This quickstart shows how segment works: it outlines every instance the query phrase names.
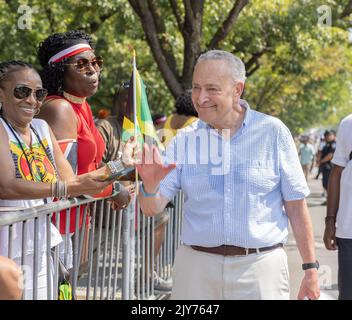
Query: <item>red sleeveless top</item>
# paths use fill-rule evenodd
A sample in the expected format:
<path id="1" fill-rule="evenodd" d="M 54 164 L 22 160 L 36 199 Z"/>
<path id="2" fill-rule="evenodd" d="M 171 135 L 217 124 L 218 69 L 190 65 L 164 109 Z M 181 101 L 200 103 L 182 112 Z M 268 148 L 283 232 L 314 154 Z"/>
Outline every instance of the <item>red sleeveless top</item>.
<path id="1" fill-rule="evenodd" d="M 105 143 L 95 125 L 91 108 L 86 100 L 81 104 L 73 102 L 62 96 L 51 95 L 47 97 L 46 100 L 59 99 L 63 99 L 70 103 L 77 117 L 77 143 L 78 147 L 77 162 L 77 175 L 92 171 L 98 168 L 103 156 L 105 149 Z"/>
<path id="2" fill-rule="evenodd" d="M 82 103 L 75 103 L 71 101 L 63 96 L 51 95 L 46 98 L 46 101 L 57 99 L 63 99 L 69 102 L 75 112 L 77 120 L 77 174 L 80 175 L 97 169 L 102 161 L 102 159 L 105 149 L 105 143 L 101 135 L 95 125 L 91 108 L 86 100 Z M 66 215 L 65 210 L 62 210 L 60 218 L 60 233 L 64 235 L 66 228 Z M 70 233 L 75 232 L 76 211 L 74 207 L 70 213 Z M 112 194 L 112 185 L 110 185 L 101 193 L 94 196 L 99 197 L 107 196 Z M 79 226 L 80 228 L 82 226 L 83 218 L 83 212 L 84 206 L 81 207 Z"/>

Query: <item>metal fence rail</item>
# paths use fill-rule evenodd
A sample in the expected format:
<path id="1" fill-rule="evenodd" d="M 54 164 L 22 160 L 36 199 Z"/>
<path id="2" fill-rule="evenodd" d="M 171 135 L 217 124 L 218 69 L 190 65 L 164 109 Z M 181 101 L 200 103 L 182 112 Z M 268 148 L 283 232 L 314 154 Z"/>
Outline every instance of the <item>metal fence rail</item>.
<path id="1" fill-rule="evenodd" d="M 142 215 L 137 202 L 133 201 L 126 209 L 119 211 L 112 210 L 107 198 L 77 198 L 55 202 L 32 208 L 19 210 L 15 208 L 5 212 L 0 212 L 0 239 L 7 239 L 7 243 L 2 242 L 0 254 L 7 256 L 21 266 L 24 276 L 24 289 L 23 299 L 58 299 L 60 267 L 63 263 L 69 271 L 73 295 L 77 299 L 110 299 L 157 299 L 162 298 L 163 294 L 154 291 L 154 276 L 166 279 L 171 277 L 172 266 L 176 251 L 179 245 L 182 220 L 182 212 L 183 198 L 181 193 L 174 199 L 174 208 L 167 209 L 169 218 L 164 231 L 164 240 L 158 255 L 155 251 L 155 218 Z M 62 236 L 62 242 L 54 246 L 57 237 L 53 236 L 53 224 L 59 229 L 65 221 L 65 232 Z M 72 215 L 74 215 L 74 232 L 70 233 Z"/>

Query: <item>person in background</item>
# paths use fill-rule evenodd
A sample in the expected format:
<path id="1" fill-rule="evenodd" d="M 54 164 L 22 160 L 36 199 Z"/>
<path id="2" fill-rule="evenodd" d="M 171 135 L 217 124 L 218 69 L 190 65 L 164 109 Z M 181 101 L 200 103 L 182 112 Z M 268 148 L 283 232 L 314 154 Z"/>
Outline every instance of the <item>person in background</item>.
<path id="1" fill-rule="evenodd" d="M 120 139 L 115 134 L 114 128 L 108 118 L 114 118 L 110 116 L 110 111 L 104 108 L 98 110 L 97 116 L 95 120 L 95 124 L 103 139 L 105 143 L 105 150 L 102 158 L 105 163 L 113 159 L 117 159 L 119 156 L 120 147 L 122 147 Z"/>
<path id="2" fill-rule="evenodd" d="M 319 167 L 321 168 L 322 176 L 322 184 L 324 191 L 324 195 L 326 196 L 327 194 L 328 184 L 330 173 L 332 169 L 332 165 L 331 161 L 333 157 L 335 151 L 336 145 L 336 134 L 334 130 L 332 130 L 325 133 L 325 139 L 326 141 L 324 146 L 321 151 L 319 163 Z M 325 200 L 322 204 L 322 205 L 326 205 L 327 204 L 327 200 Z"/>
<path id="3" fill-rule="evenodd" d="M 162 130 L 159 133 L 160 141 L 163 142 L 166 147 L 171 140 L 177 133 L 178 130 L 186 127 L 198 120 L 198 114 L 193 105 L 191 97 L 191 91 L 185 91 L 176 99 L 175 108 L 175 112 L 167 118 Z"/>
<path id="4" fill-rule="evenodd" d="M 95 122 L 96 126 L 105 142 L 106 147 L 103 156 L 103 161 L 106 162 L 117 157 L 121 148 L 122 144 L 122 127 L 124 115 L 126 114 L 126 110 L 128 94 L 129 82 L 124 82 L 119 86 L 114 98 L 113 105 L 110 111 L 104 108 L 98 110 L 97 118 Z"/>
<path id="5" fill-rule="evenodd" d="M 301 144 L 299 150 L 300 162 L 307 182 L 308 178 L 312 163 L 313 163 L 315 151 L 313 146 L 309 143 L 309 137 L 307 136 L 302 136 L 301 139 Z"/>
<path id="6" fill-rule="evenodd" d="M 128 100 L 129 88 L 129 82 L 126 81 L 121 83 L 118 88 L 114 96 L 113 103 L 111 110 L 111 115 L 105 118 L 110 122 L 113 129 L 114 136 L 120 141 L 122 134 L 122 127 L 124 115 L 126 114 Z"/>
<path id="7" fill-rule="evenodd" d="M 153 114 L 152 119 L 154 126 L 157 131 L 161 129 L 164 125 L 167 119 L 166 115 L 164 114 L 158 113 L 154 115 Z"/>
<path id="8" fill-rule="evenodd" d="M 352 199 L 351 195 L 352 187 L 352 141 L 351 137 L 352 125 L 352 113 L 342 120 L 338 129 L 336 143 L 336 150 L 331 161 L 333 165 L 329 178 L 328 187 L 328 193 L 327 210 L 325 220 L 325 224 L 324 241 L 325 245 L 328 250 L 338 250 L 338 280 L 339 300 L 352 300 L 352 207 Z"/>
<path id="9" fill-rule="evenodd" d="M 318 179 L 322 171 L 322 169 L 319 164 L 321 157 L 321 152 L 324 147 L 326 143 L 326 137 L 329 133 L 329 131 L 327 129 L 324 133 L 324 134 L 320 139 L 317 149 L 315 160 L 316 162 L 316 166 L 318 167 L 318 171 L 316 176 L 315 177 L 316 181 Z M 323 195 L 325 196 L 325 191 Z"/>

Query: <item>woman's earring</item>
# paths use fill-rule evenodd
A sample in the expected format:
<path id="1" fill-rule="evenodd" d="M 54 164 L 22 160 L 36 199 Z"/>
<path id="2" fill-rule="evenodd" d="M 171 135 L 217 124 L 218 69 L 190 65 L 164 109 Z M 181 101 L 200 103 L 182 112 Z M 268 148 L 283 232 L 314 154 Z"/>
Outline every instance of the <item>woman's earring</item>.
<path id="1" fill-rule="evenodd" d="M 0 102 L 0 112 L 2 109 L 2 102 Z"/>
<path id="2" fill-rule="evenodd" d="M 39 114 L 40 113 L 40 109 L 39 107 L 35 113 L 35 116 Z"/>

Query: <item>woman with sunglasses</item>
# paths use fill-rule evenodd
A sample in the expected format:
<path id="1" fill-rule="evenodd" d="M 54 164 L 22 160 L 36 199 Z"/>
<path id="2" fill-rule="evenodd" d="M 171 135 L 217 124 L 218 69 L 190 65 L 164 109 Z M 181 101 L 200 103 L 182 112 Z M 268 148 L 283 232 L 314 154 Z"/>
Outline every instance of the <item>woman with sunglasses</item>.
<path id="1" fill-rule="evenodd" d="M 51 35 L 40 44 L 38 52 L 39 61 L 43 68 L 41 72 L 44 87 L 48 90 L 49 94 L 39 116 L 48 122 L 59 142 L 64 141 L 77 141 L 77 170 L 78 174 L 89 172 L 99 167 L 102 162 L 102 158 L 105 148 L 105 143 L 94 123 L 92 111 L 86 99 L 97 93 L 103 60 L 95 55 L 93 44 L 91 37 L 82 31 L 70 31 L 65 33 L 58 33 Z M 122 187 L 120 192 L 113 200 L 113 208 L 118 210 L 127 206 L 130 200 L 130 195 L 127 189 Z M 76 215 L 71 209 L 69 233 L 71 237 L 74 231 Z M 60 223 L 60 234 L 66 234 L 66 223 L 65 214 L 61 214 Z M 103 192 L 104 197 L 112 193 L 112 188 L 110 187 Z M 79 224 L 81 228 L 83 222 L 83 207 L 82 209 Z M 69 250 L 71 253 L 71 241 L 69 236 Z M 67 268 L 72 267 L 72 263 L 68 262 Z"/>
<path id="2" fill-rule="evenodd" d="M 93 195 L 107 187 L 111 182 L 101 181 L 104 176 L 112 170 L 105 167 L 79 176 L 75 176 L 69 162 L 65 159 L 51 130 L 45 121 L 32 118 L 38 113 L 47 94 L 47 90 L 43 88 L 41 78 L 35 69 L 29 64 L 18 61 L 0 63 L 0 160 L 0 166 L 2 170 L 0 178 L 0 207 L 12 207 L 31 208 L 51 201 L 55 198 L 65 198 L 84 194 Z M 22 254 L 24 255 L 26 263 L 33 271 L 34 229 L 33 221 L 29 220 L 27 224 L 27 239 L 23 240 L 27 246 L 26 254 L 22 253 L 22 223 L 15 223 L 12 228 L 12 235 L 11 252 L 8 252 L 9 227 L 0 227 L 0 256 L 9 256 L 20 266 Z M 46 224 L 45 217 L 39 217 L 39 224 L 36 236 L 38 240 L 38 298 L 44 300 L 47 296 L 46 235 Z M 55 246 L 61 241 L 61 237 L 56 228 L 51 224 L 51 245 Z M 31 299 L 33 294 L 31 287 L 34 281 L 30 279 L 32 272 L 28 272 L 27 285 L 25 292 L 25 299 Z M 125 159 L 134 151 L 127 148 Z M 124 167 L 124 163 L 115 163 L 115 166 L 120 165 Z"/>

